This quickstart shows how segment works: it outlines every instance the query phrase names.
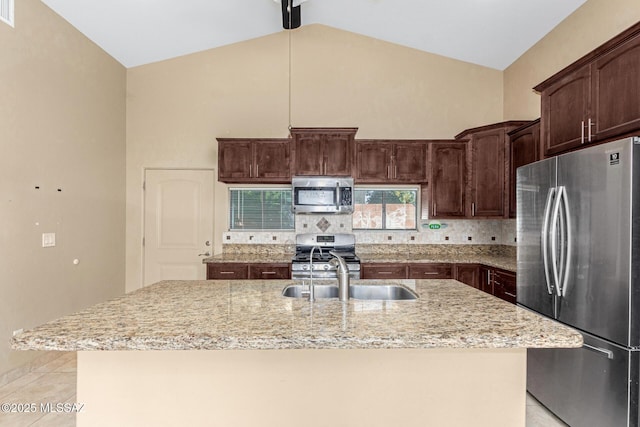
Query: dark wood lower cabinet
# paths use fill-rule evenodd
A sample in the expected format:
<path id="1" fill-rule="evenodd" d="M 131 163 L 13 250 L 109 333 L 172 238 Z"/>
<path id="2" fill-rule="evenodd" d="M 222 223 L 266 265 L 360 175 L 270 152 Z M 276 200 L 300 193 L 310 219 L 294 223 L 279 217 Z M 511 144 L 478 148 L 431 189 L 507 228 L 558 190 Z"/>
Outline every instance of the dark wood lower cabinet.
<path id="1" fill-rule="evenodd" d="M 502 270 L 496 269 L 494 273 L 494 295 L 502 299 L 515 304 L 516 302 L 516 276 L 514 273 Z"/>
<path id="2" fill-rule="evenodd" d="M 420 264 L 410 264 L 408 278 L 411 279 L 449 279 L 453 278 L 452 269 L 452 265 L 447 263 L 422 263 Z"/>
<path id="3" fill-rule="evenodd" d="M 476 264 L 456 264 L 454 270 L 454 278 L 459 281 L 475 288 L 479 288 L 479 273 L 480 265 Z"/>
<path id="4" fill-rule="evenodd" d="M 207 280 L 219 279 L 235 280 L 258 279 L 291 279 L 290 263 L 257 263 L 253 264 L 247 263 L 209 263 L 207 266 Z"/>
<path id="5" fill-rule="evenodd" d="M 515 304 L 517 299 L 516 288 L 516 274 L 512 272 L 482 265 L 479 269 L 479 289 L 504 300 Z"/>
<path id="6" fill-rule="evenodd" d="M 407 279 L 407 264 L 401 263 L 361 263 L 361 279 Z"/>
<path id="7" fill-rule="evenodd" d="M 207 266 L 207 279 L 248 279 L 248 263 L 209 263 Z"/>

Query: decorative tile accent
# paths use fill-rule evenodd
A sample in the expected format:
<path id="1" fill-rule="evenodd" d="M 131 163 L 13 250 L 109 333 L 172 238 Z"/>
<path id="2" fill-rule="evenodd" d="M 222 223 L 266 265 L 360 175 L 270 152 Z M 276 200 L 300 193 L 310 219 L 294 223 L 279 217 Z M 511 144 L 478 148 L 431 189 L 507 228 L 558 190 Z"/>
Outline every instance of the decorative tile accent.
<path id="1" fill-rule="evenodd" d="M 326 231 L 331 225 L 327 219 L 323 217 L 316 225 L 322 232 L 326 232 Z"/>

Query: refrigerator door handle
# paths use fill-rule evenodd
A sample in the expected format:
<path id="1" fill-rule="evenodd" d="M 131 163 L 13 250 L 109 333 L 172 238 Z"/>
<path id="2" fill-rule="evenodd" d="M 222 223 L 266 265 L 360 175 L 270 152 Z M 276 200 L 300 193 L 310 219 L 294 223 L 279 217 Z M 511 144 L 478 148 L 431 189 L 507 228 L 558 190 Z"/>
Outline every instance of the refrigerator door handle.
<path id="1" fill-rule="evenodd" d="M 606 355 L 608 359 L 613 359 L 614 355 L 612 351 L 598 347 L 592 346 L 588 344 L 584 343 L 583 344 L 583 348 L 585 348 L 592 351 Z"/>
<path id="2" fill-rule="evenodd" d="M 566 252 L 564 258 L 564 270 L 561 277 L 562 281 L 558 288 L 558 296 L 566 296 L 567 292 L 567 285 L 569 281 L 569 275 L 572 252 L 572 245 L 571 218 L 569 207 L 569 203 L 566 188 L 561 186 L 559 196 L 563 203 L 563 212 L 565 223 L 565 234 Z"/>
<path id="3" fill-rule="evenodd" d="M 544 266 L 545 281 L 549 295 L 553 294 L 549 265 L 549 244 L 548 240 L 549 236 L 549 222 L 552 209 L 553 199 L 556 193 L 556 187 L 551 187 L 548 192 L 546 201 L 541 234 L 541 245 L 543 254 L 542 254 Z"/>
<path id="4" fill-rule="evenodd" d="M 551 268 L 553 280 L 557 295 L 561 297 L 560 280 L 560 275 L 558 267 L 558 227 L 559 213 L 561 205 L 561 194 L 563 190 L 563 187 L 556 187 L 556 196 L 553 205 L 550 223 L 550 231 L 549 233 L 551 237 L 550 245 L 551 253 Z"/>

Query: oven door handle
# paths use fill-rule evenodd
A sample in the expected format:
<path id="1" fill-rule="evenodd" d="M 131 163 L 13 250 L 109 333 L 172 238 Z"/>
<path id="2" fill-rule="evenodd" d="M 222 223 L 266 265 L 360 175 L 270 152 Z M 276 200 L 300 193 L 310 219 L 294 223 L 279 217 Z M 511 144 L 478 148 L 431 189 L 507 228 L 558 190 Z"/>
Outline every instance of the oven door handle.
<path id="1" fill-rule="evenodd" d="M 336 210 L 339 210 L 340 196 L 340 183 L 338 182 L 336 182 L 336 191 L 335 204 Z"/>

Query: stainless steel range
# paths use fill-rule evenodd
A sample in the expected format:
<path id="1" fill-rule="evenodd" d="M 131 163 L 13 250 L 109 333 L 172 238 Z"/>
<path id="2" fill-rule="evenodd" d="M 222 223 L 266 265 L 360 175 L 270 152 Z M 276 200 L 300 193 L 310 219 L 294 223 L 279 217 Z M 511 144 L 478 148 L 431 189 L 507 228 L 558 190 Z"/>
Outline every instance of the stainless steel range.
<path id="1" fill-rule="evenodd" d="M 292 261 L 292 279 L 306 279 L 311 277 L 311 266 L 313 269 L 313 278 L 322 279 L 336 279 L 338 275 L 336 266 L 329 261 L 334 257 L 328 252 L 333 251 L 339 254 L 345 261 L 349 270 L 349 277 L 352 279 L 360 279 L 360 260 L 355 253 L 355 236 L 352 234 L 341 233 L 337 234 L 322 234 L 307 233 L 296 235 L 296 253 Z"/>

